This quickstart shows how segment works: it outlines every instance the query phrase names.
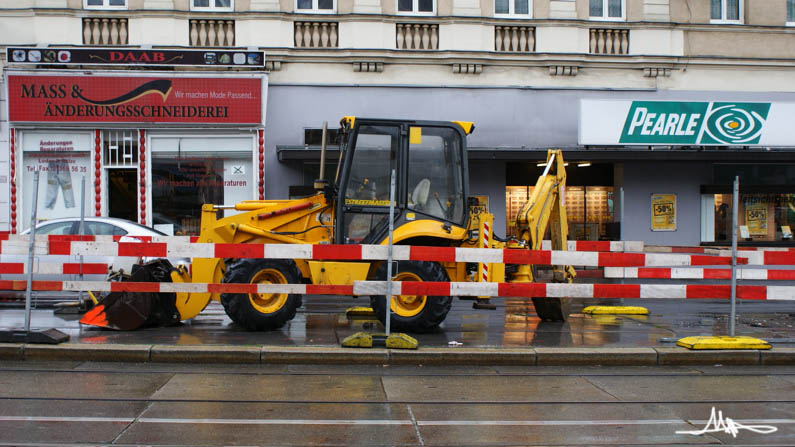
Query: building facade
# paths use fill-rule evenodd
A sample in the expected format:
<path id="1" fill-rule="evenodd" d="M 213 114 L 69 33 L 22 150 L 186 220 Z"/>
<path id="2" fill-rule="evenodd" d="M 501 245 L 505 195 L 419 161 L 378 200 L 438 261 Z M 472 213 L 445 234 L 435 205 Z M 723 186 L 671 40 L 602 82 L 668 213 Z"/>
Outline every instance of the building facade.
<path id="1" fill-rule="evenodd" d="M 53 216 L 73 212 L 60 165 L 84 174 L 89 185 L 86 212 L 126 218 L 185 234 L 194 233 L 201 202 L 232 203 L 243 199 L 282 198 L 301 194 L 318 173 L 319 129 L 326 120 L 332 129 L 343 115 L 475 122 L 477 129 L 469 138 L 470 194 L 488 197 L 498 236 L 511 232 L 510 220 L 533 186 L 549 148 L 562 148 L 569 164 L 566 200 L 572 236 L 577 239 L 626 239 L 666 245 L 726 244 L 730 240 L 731 182 L 740 176 L 743 243 L 788 245 L 795 214 L 795 139 L 788 139 L 786 123 L 794 118 L 795 0 L 22 0 L 0 10 L 3 81 L 0 96 L 0 168 L 0 230 L 20 231 L 29 226 L 31 174 L 37 167 L 48 172 L 41 184 L 39 212 Z M 76 86 L 89 100 L 110 101 L 158 79 L 172 82 L 171 94 L 153 92 L 124 104 L 174 108 L 151 116 L 65 116 L 65 107 L 86 102 L 70 96 Z M 64 86 L 68 98 L 48 98 L 50 91 L 31 89 L 37 79 Z M 186 106 L 204 107 L 204 116 L 172 116 Z M 109 52 L 104 59 L 81 59 L 81 52 Z M 53 111 L 60 105 L 61 116 L 46 116 L 48 100 Z M 200 96 L 177 99 L 176 91 Z M 218 106 L 228 106 L 227 113 L 213 111 Z M 176 59 L 155 55 L 171 51 Z M 237 53 L 246 63 L 234 64 Z"/>

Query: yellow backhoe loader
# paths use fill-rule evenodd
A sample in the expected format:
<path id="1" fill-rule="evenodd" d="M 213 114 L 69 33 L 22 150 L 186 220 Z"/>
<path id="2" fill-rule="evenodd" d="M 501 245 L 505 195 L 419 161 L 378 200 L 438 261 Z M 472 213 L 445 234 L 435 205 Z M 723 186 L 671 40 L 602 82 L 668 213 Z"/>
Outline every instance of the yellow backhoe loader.
<path id="1" fill-rule="evenodd" d="M 202 209 L 200 243 L 273 244 L 388 244 L 391 171 L 396 177 L 393 243 L 397 245 L 507 248 L 520 250 L 539 249 L 548 227 L 554 249 L 565 250 L 568 231 L 564 199 L 566 176 L 561 151 L 548 150 L 546 170 L 538 179 L 529 201 L 523 206 L 516 220 L 517 236 L 502 240 L 486 229 L 492 227 L 493 217 L 475 197 L 469 197 L 469 176 L 466 138 L 475 128 L 471 122 L 416 121 L 346 117 L 341 120 L 342 140 L 335 184 L 315 183 L 316 194 L 300 199 L 244 201 L 229 207 L 205 203 Z M 143 325 L 162 325 L 196 317 L 212 299 L 221 302 L 230 319 L 249 330 L 275 330 L 293 318 L 303 299 L 297 294 L 189 293 L 164 294 L 128 293 L 110 295 L 82 319 L 85 323 L 127 329 Z M 193 258 L 191 276 L 185 268 L 174 269 L 165 260 L 139 267 L 132 280 L 206 283 L 287 284 L 351 284 L 357 280 L 386 280 L 386 261 L 304 260 L 242 258 Z M 531 282 L 537 279 L 532 265 L 410 261 L 398 261 L 392 278 L 397 281 L 447 281 Z M 437 328 L 451 309 L 452 297 L 400 295 L 391 299 L 391 327 L 402 332 L 423 332 Z M 533 300 L 538 314 L 544 320 L 564 320 L 568 315 L 567 298 L 542 298 Z M 569 266 L 555 266 L 554 282 L 572 281 L 575 271 Z M 370 304 L 381 321 L 385 323 L 385 297 L 372 295 Z M 239 214 L 218 219 L 219 212 L 233 207 Z M 487 297 L 474 303 L 489 308 Z"/>

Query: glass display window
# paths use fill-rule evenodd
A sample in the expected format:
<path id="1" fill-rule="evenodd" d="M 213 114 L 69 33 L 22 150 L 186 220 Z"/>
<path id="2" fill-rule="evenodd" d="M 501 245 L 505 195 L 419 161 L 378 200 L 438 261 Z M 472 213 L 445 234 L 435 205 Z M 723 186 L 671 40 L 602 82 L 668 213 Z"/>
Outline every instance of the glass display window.
<path id="1" fill-rule="evenodd" d="M 792 228 L 795 228 L 795 194 L 785 193 L 741 193 L 739 197 L 738 220 L 738 242 L 761 242 L 792 241 Z M 732 226 L 733 208 L 732 194 L 702 194 L 702 213 L 705 217 L 702 222 L 702 241 L 730 244 L 732 239 Z"/>
<path id="2" fill-rule="evenodd" d="M 231 205 L 241 201 L 253 199 L 255 178 L 253 170 L 252 157 L 253 138 L 247 137 L 210 137 L 206 138 L 152 137 L 151 180 L 152 210 L 153 224 L 160 230 L 173 235 L 197 235 L 200 231 L 202 204 Z M 236 210 L 224 210 L 224 216 L 234 214 Z"/>
<path id="3" fill-rule="evenodd" d="M 90 132 L 68 132 L 55 130 L 22 132 L 21 137 L 23 153 L 21 170 L 23 207 L 24 211 L 22 216 L 23 228 L 27 228 L 30 224 L 35 172 L 39 172 L 39 179 L 37 203 L 37 221 L 66 217 L 80 217 L 81 183 L 85 177 L 87 193 L 92 181 L 91 159 L 92 138 Z M 86 199 L 85 214 L 91 215 L 91 201 Z"/>
<path id="4" fill-rule="evenodd" d="M 600 240 L 608 237 L 608 224 L 614 221 L 614 188 L 607 186 L 567 186 L 565 201 L 570 240 Z M 514 224 L 517 215 L 532 193 L 534 186 L 506 186 L 506 231 L 508 235 L 516 236 Z"/>

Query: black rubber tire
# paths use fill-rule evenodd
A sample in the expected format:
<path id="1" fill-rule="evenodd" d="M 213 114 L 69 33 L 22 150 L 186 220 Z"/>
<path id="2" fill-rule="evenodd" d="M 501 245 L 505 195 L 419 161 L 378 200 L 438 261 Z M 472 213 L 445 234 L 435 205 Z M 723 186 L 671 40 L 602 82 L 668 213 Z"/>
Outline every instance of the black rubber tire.
<path id="1" fill-rule="evenodd" d="M 569 317 L 571 305 L 571 298 L 555 298 L 533 297 L 532 300 L 537 314 L 540 319 L 544 321 L 565 322 Z"/>
<path id="2" fill-rule="evenodd" d="M 221 297 L 221 302 L 227 315 L 236 323 L 251 331 L 265 331 L 278 329 L 295 317 L 296 309 L 302 305 L 301 295 L 290 294 L 282 306 L 273 312 L 265 313 L 255 308 L 247 294 L 223 293 Z M 249 284 L 258 272 L 267 269 L 279 270 L 289 284 L 298 284 L 300 277 L 300 273 L 293 261 L 285 260 L 253 259 L 231 259 L 226 261 L 226 269 L 222 283 L 236 283 Z"/>
<path id="3" fill-rule="evenodd" d="M 452 296 L 427 296 L 424 306 L 420 312 L 412 316 L 401 316 L 391 311 L 390 329 L 397 331 L 421 333 L 434 330 L 443 322 L 450 310 L 452 303 Z M 448 282 L 449 278 L 444 268 L 436 262 L 412 261 L 397 261 L 397 272 L 393 272 L 394 276 L 401 272 L 409 272 L 428 282 Z M 379 320 L 385 324 L 386 320 L 386 300 L 384 295 L 370 296 L 371 306 Z M 383 262 L 374 275 L 376 280 L 386 280 L 387 274 L 387 263 Z"/>

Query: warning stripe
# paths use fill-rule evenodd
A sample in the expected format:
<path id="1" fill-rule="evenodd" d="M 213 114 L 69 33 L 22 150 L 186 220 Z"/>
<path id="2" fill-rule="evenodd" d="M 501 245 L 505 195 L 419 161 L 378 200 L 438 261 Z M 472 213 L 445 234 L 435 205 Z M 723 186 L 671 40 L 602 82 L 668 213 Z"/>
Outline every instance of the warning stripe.
<path id="1" fill-rule="evenodd" d="M 726 280 L 731 279 L 731 269 L 707 268 L 660 268 L 638 267 L 605 267 L 604 272 L 604 278 L 658 279 L 707 279 Z M 736 280 L 795 280 L 795 270 L 784 270 L 752 269 L 738 268 Z"/>
<path id="2" fill-rule="evenodd" d="M 182 243 L 178 244 L 158 242 L 122 242 L 60 241 L 36 243 L 33 254 L 41 255 L 125 256 L 130 257 L 243 258 L 338 260 L 386 260 L 388 247 L 375 245 L 243 244 Z M 599 267 L 616 267 L 730 265 L 731 256 L 721 256 L 644 253 L 601 252 L 445 247 L 404 246 L 394 246 L 393 259 L 444 262 L 469 262 L 556 265 L 569 265 Z M 11 241 L 0 241 L 1 254 L 27 254 L 29 244 Z M 774 262 L 795 264 L 795 253 L 761 252 L 749 254 L 769 256 Z M 738 258 L 738 264 L 746 263 L 745 258 Z"/>
<path id="3" fill-rule="evenodd" d="M 108 242 L 131 242 L 135 239 L 144 242 L 157 242 L 171 244 L 182 244 L 195 243 L 199 240 L 198 236 L 133 236 L 89 235 L 37 235 L 35 239 L 42 242 L 63 241 Z M 644 252 L 644 241 L 567 241 L 567 251 L 629 252 Z M 17 235 L 0 232 L 0 240 L 5 240 L 29 243 L 29 235 Z M 541 250 L 552 250 L 552 245 L 550 240 L 543 240 Z"/>
<path id="4" fill-rule="evenodd" d="M 731 287 L 727 285 L 684 285 L 634 284 L 579 284 L 557 283 L 483 283 L 461 282 L 392 282 L 393 294 L 444 296 L 538 297 L 604 298 L 609 299 L 615 298 L 694 299 L 725 299 L 730 297 Z M 162 293 L 187 292 L 226 293 L 282 293 L 344 295 L 383 295 L 386 291 L 386 281 L 357 281 L 352 285 L 258 284 L 205 284 L 183 283 L 71 281 L 33 281 L 32 287 L 33 291 L 90 291 L 99 292 L 120 291 Z M 759 286 L 739 285 L 737 289 L 737 298 L 751 300 L 780 300 L 795 301 L 795 286 Z M 0 280 L 0 290 L 25 290 L 26 281 Z"/>
<path id="5" fill-rule="evenodd" d="M 109 264 L 95 263 L 83 263 L 81 268 L 81 263 L 34 263 L 34 274 L 50 274 L 54 275 L 63 274 L 104 274 L 108 273 Z M 27 273 L 27 263 L 0 263 L 0 274 L 23 274 Z"/>
<path id="6" fill-rule="evenodd" d="M 567 251 L 586 251 L 609 252 L 644 252 L 644 241 L 567 241 Z M 552 250 L 552 244 L 550 240 L 543 240 L 541 246 L 541 250 Z"/>

